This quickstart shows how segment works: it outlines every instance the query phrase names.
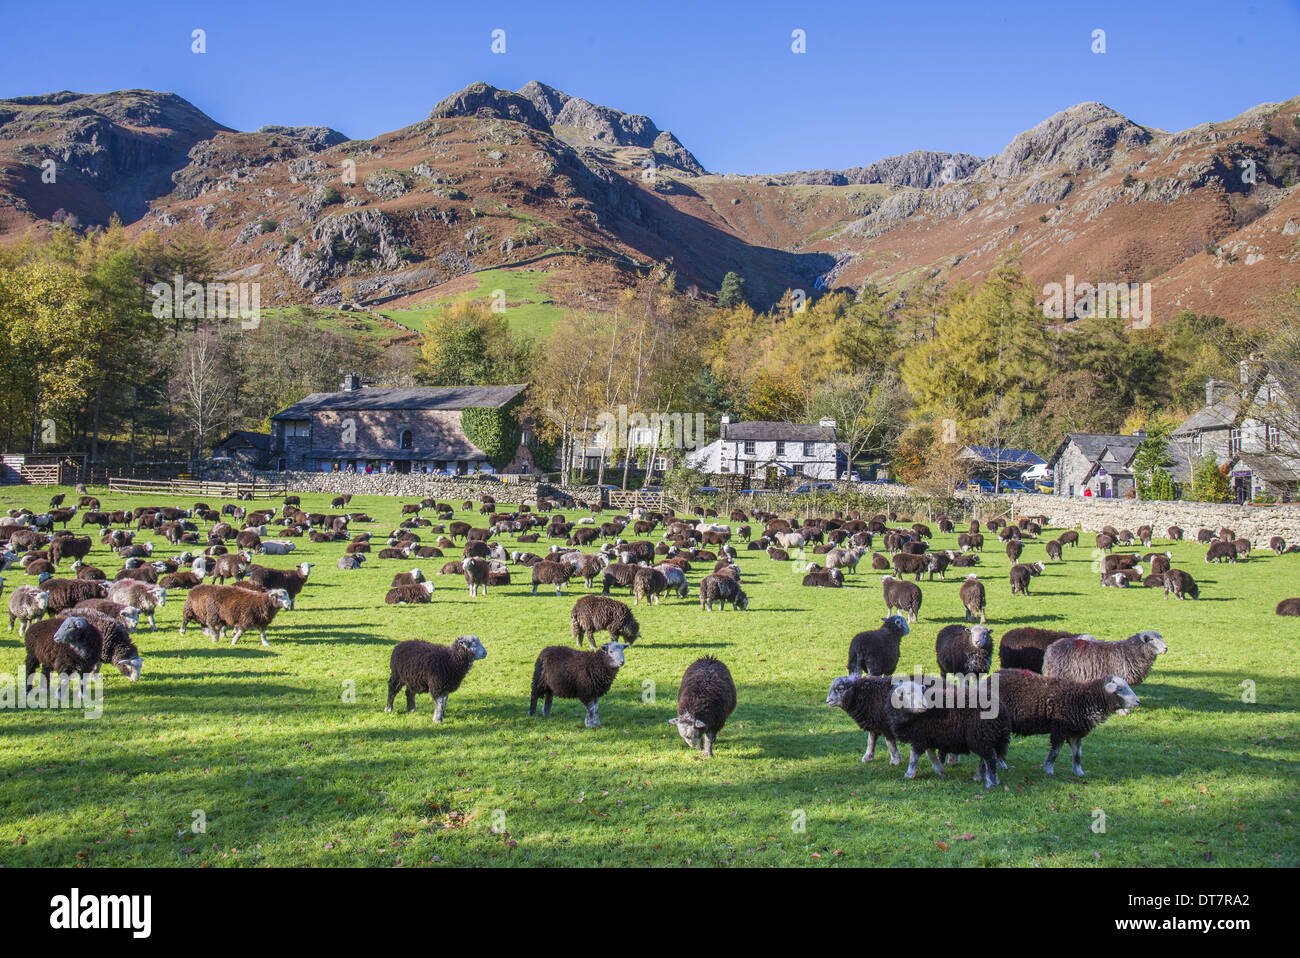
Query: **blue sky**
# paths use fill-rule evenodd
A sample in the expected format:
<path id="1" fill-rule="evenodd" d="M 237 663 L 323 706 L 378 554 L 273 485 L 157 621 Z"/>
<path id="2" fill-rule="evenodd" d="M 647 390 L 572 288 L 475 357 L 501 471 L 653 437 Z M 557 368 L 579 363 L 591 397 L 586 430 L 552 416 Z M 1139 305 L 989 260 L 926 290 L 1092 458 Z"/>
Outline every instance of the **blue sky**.
<path id="1" fill-rule="evenodd" d="M 1300 2 L 1062 3 L 1055 1 L 995 3 L 749 2 L 460 3 L 340 2 L 87 2 L 7 4 L 0 46 L 0 97 L 68 89 L 86 92 L 146 88 L 176 92 L 225 125 L 246 130 L 270 123 L 329 125 L 355 137 L 370 137 L 422 119 L 440 98 L 478 79 L 513 90 L 534 78 L 597 103 L 647 115 L 677 135 L 711 171 L 744 173 L 846 167 L 922 147 L 987 155 L 1001 150 L 1014 134 L 1079 101 L 1099 100 L 1146 125 L 1172 130 L 1231 117 L 1258 103 L 1300 95 Z M 207 53 L 191 53 L 193 29 L 206 30 Z M 492 30 L 506 31 L 506 53 L 491 53 Z M 792 53 L 792 30 L 805 30 L 807 53 Z M 1106 53 L 1092 53 L 1092 32 L 1105 30 Z"/>

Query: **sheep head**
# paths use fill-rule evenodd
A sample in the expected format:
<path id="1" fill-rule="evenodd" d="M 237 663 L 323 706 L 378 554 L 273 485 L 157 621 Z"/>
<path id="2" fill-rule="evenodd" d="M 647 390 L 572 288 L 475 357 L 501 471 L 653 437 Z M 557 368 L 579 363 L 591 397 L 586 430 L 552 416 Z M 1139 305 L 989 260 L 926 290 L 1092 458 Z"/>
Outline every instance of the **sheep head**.
<path id="1" fill-rule="evenodd" d="M 895 614 L 882 619 L 883 623 L 890 627 L 901 635 L 909 635 L 910 629 L 905 616 Z"/>
<path id="2" fill-rule="evenodd" d="M 852 676 L 842 676 L 833 680 L 826 701 L 828 707 L 842 707 L 845 698 L 856 683 L 856 679 Z"/>
<path id="3" fill-rule="evenodd" d="M 614 669 L 620 669 L 625 663 L 625 658 L 624 651 L 627 647 L 627 645 L 614 642 L 604 644 L 600 649 L 600 652 L 605 658 L 607 664 Z"/>
<path id="4" fill-rule="evenodd" d="M 1153 630 L 1145 630 L 1132 637 L 1138 639 L 1156 655 L 1163 654 L 1168 651 L 1168 647 L 1159 633 Z"/>
<path id="5" fill-rule="evenodd" d="M 114 663 L 122 674 L 126 676 L 132 682 L 138 681 L 142 673 L 143 661 L 142 656 L 136 655 L 135 657 L 116 662 Z"/>
<path id="6" fill-rule="evenodd" d="M 293 599 L 287 591 L 283 589 L 273 589 L 266 592 L 266 596 L 276 607 L 289 610 L 293 610 L 294 606 Z"/>
<path id="7" fill-rule="evenodd" d="M 1109 676 L 1105 681 L 1103 687 L 1108 696 L 1109 701 L 1118 715 L 1127 715 L 1129 709 L 1139 707 L 1140 701 L 1130 686 L 1125 680 L 1117 676 Z"/>
<path id="8" fill-rule="evenodd" d="M 480 660 L 486 658 L 487 654 L 486 650 L 477 636 L 461 636 L 456 639 L 456 645 L 468 650 L 471 654 L 474 661 Z"/>

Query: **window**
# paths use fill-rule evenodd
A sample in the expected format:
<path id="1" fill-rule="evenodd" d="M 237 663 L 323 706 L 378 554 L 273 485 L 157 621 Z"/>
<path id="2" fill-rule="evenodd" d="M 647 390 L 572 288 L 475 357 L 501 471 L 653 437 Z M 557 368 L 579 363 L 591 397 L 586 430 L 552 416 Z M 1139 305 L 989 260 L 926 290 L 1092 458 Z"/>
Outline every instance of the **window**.
<path id="1" fill-rule="evenodd" d="M 1271 424 L 1266 424 L 1265 429 L 1265 447 L 1267 451 L 1274 451 L 1278 450 L 1280 443 L 1280 432 L 1278 426 Z"/>
<path id="2" fill-rule="evenodd" d="M 1198 432 L 1192 436 L 1191 443 L 1192 452 L 1195 456 L 1200 457 L 1202 453 L 1202 434 Z"/>
<path id="3" fill-rule="evenodd" d="M 750 476 L 754 473 L 756 464 L 753 462 L 744 462 L 744 473 L 746 476 Z"/>
<path id="4" fill-rule="evenodd" d="M 786 443 L 783 441 L 776 441 L 776 450 L 775 454 L 778 456 L 782 456 L 785 455 L 785 449 Z"/>
<path id="5" fill-rule="evenodd" d="M 1238 428 L 1233 428 L 1229 430 L 1228 445 L 1228 452 L 1230 456 L 1234 456 L 1240 453 L 1242 444 L 1242 431 Z"/>
<path id="6" fill-rule="evenodd" d="M 305 437 L 309 435 L 310 431 L 310 421 L 286 421 L 284 425 L 284 435 L 286 438 L 293 437 Z"/>
<path id="7" fill-rule="evenodd" d="M 811 457 L 815 455 L 815 442 L 803 442 L 803 455 L 806 457 Z"/>
<path id="8" fill-rule="evenodd" d="M 793 475 L 799 477 L 804 477 L 804 464 L 795 464 L 792 468 Z"/>
<path id="9" fill-rule="evenodd" d="M 408 429 L 401 431 L 399 443 L 401 449 L 413 449 L 413 436 L 411 430 Z"/>
<path id="10" fill-rule="evenodd" d="M 584 469 L 588 471 L 595 472 L 599 470 L 601 458 L 598 456 L 584 456 Z"/>
<path id="11" fill-rule="evenodd" d="M 756 454 L 756 441 L 745 441 L 743 445 L 743 455 L 752 456 Z"/>

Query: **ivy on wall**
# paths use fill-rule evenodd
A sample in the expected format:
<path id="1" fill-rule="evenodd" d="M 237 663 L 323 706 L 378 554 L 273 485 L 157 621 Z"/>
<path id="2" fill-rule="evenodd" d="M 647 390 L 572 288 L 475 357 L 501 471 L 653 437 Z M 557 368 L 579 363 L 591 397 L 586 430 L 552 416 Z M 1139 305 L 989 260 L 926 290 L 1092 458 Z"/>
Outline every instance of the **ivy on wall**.
<path id="1" fill-rule="evenodd" d="M 522 427 L 518 418 L 519 398 L 497 408 L 467 408 L 461 411 L 461 427 L 466 436 L 473 445 L 484 452 L 489 463 L 498 471 L 503 470 L 514 457 L 522 438 Z"/>

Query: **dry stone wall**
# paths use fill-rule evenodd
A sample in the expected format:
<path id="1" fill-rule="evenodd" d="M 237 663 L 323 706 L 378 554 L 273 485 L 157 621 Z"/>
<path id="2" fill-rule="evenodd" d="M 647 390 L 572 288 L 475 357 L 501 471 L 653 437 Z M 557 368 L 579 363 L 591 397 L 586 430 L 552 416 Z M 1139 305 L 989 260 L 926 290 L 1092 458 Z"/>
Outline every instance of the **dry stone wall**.
<path id="1" fill-rule="evenodd" d="M 1176 525 L 1185 530 L 1186 537 L 1194 539 L 1197 529 L 1227 527 L 1259 546 L 1265 545 L 1271 536 L 1280 535 L 1289 543 L 1300 543 L 1300 505 L 1246 506 L 1178 501 L 1143 501 L 1124 499 L 1098 499 L 1030 494 L 1010 496 L 1015 515 L 1045 515 L 1053 527 L 1077 528 L 1085 532 L 1095 532 L 1105 525 L 1136 531 L 1139 526 L 1150 523 L 1157 538 L 1164 538 L 1168 527 Z"/>

